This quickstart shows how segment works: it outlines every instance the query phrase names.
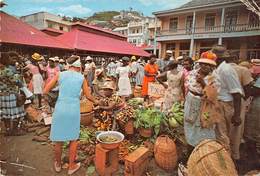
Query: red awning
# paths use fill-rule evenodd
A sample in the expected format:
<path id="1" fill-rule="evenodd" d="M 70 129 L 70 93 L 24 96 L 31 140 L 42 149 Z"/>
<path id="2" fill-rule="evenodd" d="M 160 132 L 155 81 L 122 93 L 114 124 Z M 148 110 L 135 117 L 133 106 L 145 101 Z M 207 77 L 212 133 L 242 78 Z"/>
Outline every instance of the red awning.
<path id="1" fill-rule="evenodd" d="M 69 47 L 69 45 L 67 45 L 58 41 L 54 38 L 42 32 L 28 24 L 23 22 L 20 20 L 6 13 L 1 11 L 0 14 L 1 19 L 0 25 L 1 23 L 0 38 L 0 42 L 3 43 L 20 44 L 25 45 L 36 46 L 53 48 L 68 49 L 74 49 Z"/>
<path id="2" fill-rule="evenodd" d="M 78 29 L 74 29 L 69 32 L 63 34 L 57 37 L 56 38 L 62 42 L 67 44 L 71 47 L 78 50 L 82 50 L 96 52 L 110 53 L 119 54 L 130 55 L 143 56 L 147 57 L 151 55 L 150 54 L 139 48 L 125 41 L 114 38 L 107 36 L 90 32 L 84 31 Z"/>

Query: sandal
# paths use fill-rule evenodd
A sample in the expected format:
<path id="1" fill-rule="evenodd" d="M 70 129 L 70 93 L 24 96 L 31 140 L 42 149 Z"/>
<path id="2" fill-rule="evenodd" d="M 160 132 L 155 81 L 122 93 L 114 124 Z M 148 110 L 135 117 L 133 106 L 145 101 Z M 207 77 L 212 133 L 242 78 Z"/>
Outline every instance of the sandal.
<path id="1" fill-rule="evenodd" d="M 61 166 L 57 166 L 57 161 L 55 161 L 54 164 L 54 168 L 56 172 L 61 172 L 61 168 L 62 170 Z"/>
<path id="2" fill-rule="evenodd" d="M 71 170 L 69 168 L 68 172 L 68 175 L 71 175 L 78 171 L 80 169 L 81 163 L 80 162 L 76 164 L 77 167 L 76 168 Z"/>

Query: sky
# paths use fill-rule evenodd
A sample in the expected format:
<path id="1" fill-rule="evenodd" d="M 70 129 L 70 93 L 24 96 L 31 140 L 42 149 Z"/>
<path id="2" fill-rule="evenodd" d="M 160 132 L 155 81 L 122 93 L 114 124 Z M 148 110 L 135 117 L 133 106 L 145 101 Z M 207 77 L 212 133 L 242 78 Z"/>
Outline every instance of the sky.
<path id="1" fill-rule="evenodd" d="M 140 12 L 147 16 L 152 16 L 152 12 L 169 9 L 176 8 L 191 0 L 4 0 L 8 5 L 3 8 L 2 10 L 12 15 L 18 16 L 22 16 L 41 11 L 51 12 L 49 13 L 64 15 L 74 17 L 72 16 L 79 17 L 87 17 L 92 15 L 93 13 L 103 11 L 114 10 L 118 11 L 123 10 L 128 10 L 131 8 Z"/>

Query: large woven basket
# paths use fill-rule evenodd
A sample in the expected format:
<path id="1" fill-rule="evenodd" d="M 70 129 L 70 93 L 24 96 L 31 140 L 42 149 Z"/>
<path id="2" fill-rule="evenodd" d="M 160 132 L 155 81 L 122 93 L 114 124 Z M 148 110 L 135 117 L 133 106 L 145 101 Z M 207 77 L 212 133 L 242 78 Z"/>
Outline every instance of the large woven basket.
<path id="1" fill-rule="evenodd" d="M 88 126 L 92 125 L 93 120 L 94 116 L 94 111 L 87 113 L 81 113 L 81 115 L 80 124 L 84 126 Z"/>
<path id="2" fill-rule="evenodd" d="M 203 140 L 193 151 L 189 158 L 188 163 L 188 175 L 197 176 L 236 176 L 238 175 L 233 162 L 229 154 L 220 143 L 214 140 Z"/>
<path id="3" fill-rule="evenodd" d="M 82 113 L 86 113 L 94 111 L 93 110 L 93 103 L 90 101 L 86 99 L 85 100 L 81 100 L 80 103 L 80 112 Z"/>
<path id="4" fill-rule="evenodd" d="M 142 97 L 142 87 L 138 86 L 135 86 L 134 91 L 134 97 Z"/>
<path id="5" fill-rule="evenodd" d="M 156 140 L 154 147 L 154 154 L 155 160 L 158 166 L 165 170 L 169 172 L 173 170 L 176 167 L 177 163 L 177 152 L 175 142 L 172 140 L 166 135 L 159 136 Z"/>

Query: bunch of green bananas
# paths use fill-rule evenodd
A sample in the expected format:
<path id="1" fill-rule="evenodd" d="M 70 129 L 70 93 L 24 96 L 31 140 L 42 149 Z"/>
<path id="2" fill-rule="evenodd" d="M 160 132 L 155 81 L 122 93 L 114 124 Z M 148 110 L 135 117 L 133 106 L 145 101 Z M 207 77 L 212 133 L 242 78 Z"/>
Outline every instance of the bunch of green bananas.
<path id="1" fill-rule="evenodd" d="M 178 124 L 183 125 L 184 113 L 184 109 L 183 104 L 177 102 L 175 103 L 174 103 L 171 109 L 171 110 L 168 115 L 169 122 L 178 122 Z M 179 126 L 177 125 L 170 125 L 174 127 Z M 171 123 L 173 124 L 175 123 Z"/>

